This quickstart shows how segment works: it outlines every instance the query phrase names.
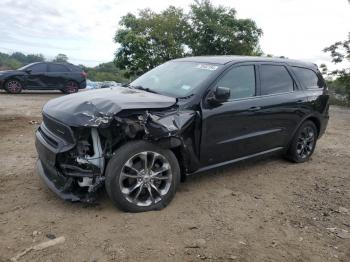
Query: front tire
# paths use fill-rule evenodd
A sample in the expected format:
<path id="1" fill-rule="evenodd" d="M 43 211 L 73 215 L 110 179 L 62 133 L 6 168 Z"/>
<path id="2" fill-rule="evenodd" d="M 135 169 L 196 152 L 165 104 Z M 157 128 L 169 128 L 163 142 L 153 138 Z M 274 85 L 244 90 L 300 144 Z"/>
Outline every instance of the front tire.
<path id="1" fill-rule="evenodd" d="M 21 93 L 23 88 L 22 84 L 19 80 L 15 79 L 9 79 L 5 84 L 5 90 L 9 93 L 13 94 L 17 94 Z"/>
<path id="2" fill-rule="evenodd" d="M 153 144 L 143 141 L 134 141 L 126 144 L 119 148 L 109 162 L 106 171 L 106 178 L 105 182 L 106 190 L 108 194 L 115 206 L 124 211 L 131 212 L 142 212 L 154 210 L 159 210 L 167 206 L 173 198 L 176 192 L 177 187 L 180 181 L 180 168 L 176 157 L 172 151 L 167 149 L 163 149 Z"/>
<path id="3" fill-rule="evenodd" d="M 300 126 L 293 138 L 286 156 L 289 160 L 296 163 L 300 163 L 308 161 L 315 149 L 318 135 L 317 129 L 315 125 L 312 121 L 307 120 Z"/>

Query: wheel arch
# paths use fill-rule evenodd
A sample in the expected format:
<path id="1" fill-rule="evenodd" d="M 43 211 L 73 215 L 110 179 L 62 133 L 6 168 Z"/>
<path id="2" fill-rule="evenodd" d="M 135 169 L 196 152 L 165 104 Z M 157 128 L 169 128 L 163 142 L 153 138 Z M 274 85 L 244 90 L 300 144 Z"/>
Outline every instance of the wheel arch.
<path id="1" fill-rule="evenodd" d="M 71 82 L 73 82 L 77 84 L 78 86 L 79 84 L 79 82 L 77 80 L 69 78 L 70 79 L 67 79 L 66 83 Z"/>
<path id="2" fill-rule="evenodd" d="M 69 82 L 74 82 L 77 86 L 79 89 L 79 82 L 77 80 L 69 78 L 67 78 L 64 84 L 63 89 L 64 89 Z"/>
<path id="3" fill-rule="evenodd" d="M 19 77 L 17 76 L 10 76 L 4 79 L 4 86 L 5 86 L 7 82 L 11 80 L 15 80 L 19 81 L 22 85 L 23 90 L 25 87 L 24 83 L 25 81 Z"/>
<path id="4" fill-rule="evenodd" d="M 310 116 L 305 119 L 304 120 L 301 124 L 305 122 L 306 121 L 310 121 L 314 123 L 317 129 L 317 136 L 318 138 L 320 133 L 321 127 L 321 122 L 317 117 L 313 116 Z"/>
<path id="5" fill-rule="evenodd" d="M 297 126 L 293 131 L 293 133 L 291 135 L 290 140 L 289 140 L 286 148 L 288 149 L 289 148 L 292 141 L 296 133 L 302 124 L 306 122 L 304 121 L 310 121 L 314 123 L 317 129 L 317 138 L 319 137 L 321 126 L 321 122 L 317 116 L 313 115 L 309 115 L 304 118 L 303 119 Z"/>
<path id="6" fill-rule="evenodd" d="M 178 147 L 170 148 L 169 148 L 174 154 L 178 162 L 180 169 L 181 182 L 184 182 L 186 179 L 186 169 L 184 159 L 184 155 L 183 151 L 182 151 L 180 146 L 176 146 Z"/>
<path id="7" fill-rule="evenodd" d="M 20 92 L 25 89 L 26 89 L 25 81 L 19 77 L 15 75 L 16 76 L 10 76 L 4 79 L 2 87 L 5 90 L 7 90 L 7 83 L 12 80 L 16 80 L 16 81 L 20 82 L 21 86 L 21 90 Z"/>
<path id="8" fill-rule="evenodd" d="M 177 137 L 168 137 L 156 142 L 155 143 L 159 146 L 171 150 L 174 154 L 177 159 L 180 168 L 181 176 L 181 181 L 184 182 L 187 176 L 186 174 L 194 171 L 198 169 L 200 164 L 199 165 L 199 160 L 194 151 L 192 144 L 192 140 L 190 138 L 186 139 L 188 140 Z M 155 141 L 149 141 L 153 143 Z"/>

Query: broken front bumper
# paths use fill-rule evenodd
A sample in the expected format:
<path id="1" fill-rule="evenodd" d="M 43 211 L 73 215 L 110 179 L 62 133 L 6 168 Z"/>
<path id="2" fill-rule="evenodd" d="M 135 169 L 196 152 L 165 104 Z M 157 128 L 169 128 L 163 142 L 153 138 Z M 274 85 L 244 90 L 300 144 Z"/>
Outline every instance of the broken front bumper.
<path id="1" fill-rule="evenodd" d="M 55 168 L 43 165 L 42 161 L 39 159 L 36 166 L 37 167 L 37 171 L 39 175 L 51 191 L 58 195 L 61 198 L 65 200 L 72 201 L 72 202 L 81 201 L 81 197 L 66 190 L 65 188 L 68 183 L 69 185 L 69 181 L 65 178 L 61 176 Z"/>
<path id="2" fill-rule="evenodd" d="M 65 175 L 58 170 L 56 166 L 56 160 L 57 154 L 68 151 L 74 147 L 74 144 L 70 144 L 58 137 L 46 128 L 45 124 L 42 124 L 36 133 L 36 141 L 35 143 L 38 154 L 37 169 L 38 174 L 50 189 L 62 199 L 74 202 L 78 201 L 85 202 L 93 202 L 95 199 L 93 195 L 88 194 L 80 188 L 76 186 L 74 178 Z"/>

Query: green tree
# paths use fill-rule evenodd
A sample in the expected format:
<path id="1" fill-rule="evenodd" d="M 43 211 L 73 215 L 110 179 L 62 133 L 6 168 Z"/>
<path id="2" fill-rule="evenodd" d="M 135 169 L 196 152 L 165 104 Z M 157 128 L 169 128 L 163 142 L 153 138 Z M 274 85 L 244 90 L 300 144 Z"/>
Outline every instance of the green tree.
<path id="1" fill-rule="evenodd" d="M 208 0 L 200 1 L 196 0 L 195 4 L 191 5 L 191 10 L 189 16 L 191 23 L 191 27 L 188 44 L 192 50 L 192 55 L 262 55 L 258 44 L 259 42 L 259 38 L 262 34 L 262 30 L 258 28 L 255 22 L 250 19 L 240 19 L 236 18 L 236 9 L 220 6 L 216 7 Z"/>
<path id="2" fill-rule="evenodd" d="M 53 62 L 64 63 L 68 62 L 68 56 L 64 54 L 58 54 L 53 60 Z"/>
<path id="3" fill-rule="evenodd" d="M 19 60 L 13 58 L 9 58 L 6 62 L 5 66 L 9 68 L 10 69 L 17 69 L 21 67 L 22 65 L 22 63 L 18 61 Z"/>
<path id="4" fill-rule="evenodd" d="M 41 54 L 30 54 L 26 56 L 26 64 L 37 62 L 41 62 L 45 61 L 45 59 L 43 55 Z"/>
<path id="5" fill-rule="evenodd" d="M 45 60 L 43 55 L 41 54 L 32 54 L 26 55 L 20 52 L 15 52 L 8 56 L 11 58 L 15 59 L 20 62 L 20 63 L 24 65 L 35 62 L 42 62 Z"/>
<path id="6" fill-rule="evenodd" d="M 340 63 L 346 60 L 350 63 L 350 32 L 348 35 L 348 39 L 344 41 L 340 42 L 342 41 L 337 42 L 330 46 L 324 49 L 324 52 L 329 52 L 332 58 L 332 62 L 336 64 Z M 350 103 L 350 68 L 343 68 L 345 69 L 335 70 L 333 71 L 328 73 L 328 75 L 335 76 L 337 79 L 337 83 L 344 86 L 344 88 L 346 91 L 347 98 Z M 323 71 L 325 73 L 327 73 L 326 67 Z"/>
<path id="7" fill-rule="evenodd" d="M 93 81 L 115 81 L 120 83 L 124 83 L 127 82 L 127 78 L 126 80 L 123 73 L 125 73 L 124 72 L 117 68 L 113 62 L 109 62 L 107 63 L 103 63 L 93 68 L 83 67 L 84 71 L 88 73 L 88 78 Z"/>
<path id="8" fill-rule="evenodd" d="M 162 12 L 156 13 L 148 9 L 141 10 L 137 16 L 130 13 L 123 17 L 119 23 L 120 27 L 117 31 L 114 39 L 120 46 L 116 52 L 115 63 L 118 67 L 133 75 L 138 75 L 164 62 L 172 59 L 189 55 L 261 55 L 262 53 L 259 47 L 259 38 L 262 34 L 262 30 L 257 27 L 254 21 L 247 19 L 240 19 L 236 18 L 236 11 L 231 8 L 213 6 L 209 0 L 197 1 L 190 8 L 190 12 L 186 15 L 183 10 L 171 6 Z"/>
<path id="9" fill-rule="evenodd" d="M 22 63 L 26 63 L 26 58 L 28 57 L 24 54 L 20 52 L 15 52 L 11 54 L 11 58 L 15 59 L 20 62 Z"/>
<path id="10" fill-rule="evenodd" d="M 40 62 L 45 61 L 44 56 L 41 54 L 32 54 L 26 55 L 20 52 L 15 52 L 10 55 L 4 53 L 0 53 L 0 67 L 3 69 L 16 69 L 24 65 L 35 62 Z"/>
<path id="11" fill-rule="evenodd" d="M 184 45 L 186 32 L 188 25 L 182 10 L 174 7 L 173 6 L 158 14 L 148 9 L 140 10 L 138 17 L 130 13 L 123 17 L 120 22 L 121 27 L 117 32 L 115 36 L 115 42 L 119 43 L 120 47 L 117 51 L 115 59 L 116 65 L 121 69 L 125 69 L 133 74 L 140 74 L 168 60 L 184 56 L 185 54 L 185 49 Z"/>
<path id="12" fill-rule="evenodd" d="M 9 55 L 4 53 L 1 53 L 0 51 L 0 66 L 4 67 L 6 62 L 9 58 Z"/>
<path id="13" fill-rule="evenodd" d="M 22 64 L 21 62 L 14 58 L 10 55 L 4 53 L 0 53 L 0 67 L 3 69 L 16 69 L 22 66 Z"/>

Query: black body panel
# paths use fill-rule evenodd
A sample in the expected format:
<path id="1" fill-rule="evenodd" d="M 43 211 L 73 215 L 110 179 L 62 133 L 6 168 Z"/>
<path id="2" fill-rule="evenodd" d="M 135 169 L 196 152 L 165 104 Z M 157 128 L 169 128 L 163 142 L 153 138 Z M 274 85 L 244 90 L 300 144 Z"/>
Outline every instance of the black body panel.
<path id="1" fill-rule="evenodd" d="M 46 63 L 36 63 L 30 64 L 19 70 L 0 71 L 0 89 L 5 89 L 5 84 L 8 80 L 15 79 L 20 81 L 24 89 L 29 90 L 63 90 L 66 86 L 66 84 L 70 81 L 76 82 L 80 90 L 86 88 L 86 76 L 81 69 L 73 65 L 69 64 L 61 64 L 45 62 Z M 66 71 L 64 72 L 58 72 L 50 71 L 50 65 L 58 65 L 64 67 Z M 37 68 L 39 70 L 31 70 Z"/>
<path id="2" fill-rule="evenodd" d="M 37 147 L 40 161 L 38 165 L 39 173 L 44 176 L 56 193 L 62 194 L 62 182 L 68 189 L 68 195 L 61 195 L 66 199 L 72 198 L 71 194 L 82 200 L 80 193 L 69 186 L 70 173 L 65 174 L 60 167 L 62 159 L 59 155 L 77 155 L 76 150 L 83 133 L 93 129 L 97 131 L 105 148 L 103 158 L 108 162 L 109 156 L 121 145 L 135 139 L 143 139 L 172 150 L 178 155 L 183 174 L 192 174 L 255 157 L 286 151 L 298 127 L 306 120 L 313 121 L 317 129 L 319 138 L 327 128 L 329 107 L 327 89 L 315 65 L 292 60 L 249 57 L 221 56 L 223 57 L 193 57 L 174 60 L 178 62 L 194 61 L 201 63 L 224 65 L 196 89 L 195 93 L 187 97 L 177 99 L 131 88 L 115 88 L 86 92 L 50 100 L 43 108 L 44 122 L 37 133 Z M 233 98 L 215 103 L 210 102 L 219 80 L 230 70 L 243 65 L 253 65 L 255 69 L 255 95 L 237 99 Z M 289 90 L 262 95 L 267 87 L 263 85 L 261 67 L 265 65 L 276 66 L 283 70 L 290 83 Z M 308 87 L 294 75 L 292 65 L 313 71 L 319 82 L 319 87 Z M 79 164 L 79 158 L 70 160 L 69 164 Z M 49 177 L 58 175 L 62 175 L 61 179 L 53 180 Z M 90 137 L 83 143 L 92 143 Z M 99 176 L 104 176 L 102 167 Z M 81 177 L 89 175 L 82 172 Z M 270 82 L 271 90 L 275 88 Z M 50 151 L 45 153 L 45 147 Z"/>

